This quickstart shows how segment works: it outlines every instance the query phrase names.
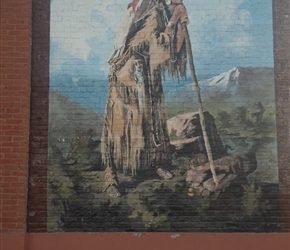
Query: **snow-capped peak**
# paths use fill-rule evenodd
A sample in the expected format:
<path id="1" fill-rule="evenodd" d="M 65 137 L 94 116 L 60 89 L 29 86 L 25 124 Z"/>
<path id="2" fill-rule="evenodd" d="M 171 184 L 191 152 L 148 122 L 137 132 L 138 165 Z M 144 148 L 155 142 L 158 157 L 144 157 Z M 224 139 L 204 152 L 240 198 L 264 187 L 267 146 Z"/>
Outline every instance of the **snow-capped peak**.
<path id="1" fill-rule="evenodd" d="M 215 87 L 219 89 L 219 91 L 224 91 L 228 89 L 229 87 L 232 90 L 238 86 L 239 77 L 240 73 L 240 67 L 236 67 L 232 69 L 219 75 L 209 79 L 202 82 L 202 86 L 207 87 Z"/>

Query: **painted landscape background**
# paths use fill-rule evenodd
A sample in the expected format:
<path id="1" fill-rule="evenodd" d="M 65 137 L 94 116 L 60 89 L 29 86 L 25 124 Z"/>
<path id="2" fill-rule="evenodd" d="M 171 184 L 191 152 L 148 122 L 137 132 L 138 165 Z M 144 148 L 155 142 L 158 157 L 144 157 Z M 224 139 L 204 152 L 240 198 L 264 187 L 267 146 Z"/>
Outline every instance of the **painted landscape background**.
<path id="1" fill-rule="evenodd" d="M 222 143 L 216 158 L 238 156 L 242 163 L 242 171 L 248 165 L 251 170 L 244 174 L 236 174 L 239 178 L 229 181 L 228 186 L 218 191 L 214 190 L 203 196 L 201 191 L 193 186 L 191 171 L 197 168 L 204 157 L 204 150 L 197 149 L 194 143 L 188 146 L 180 142 L 173 128 L 170 140 L 180 143 L 173 149 L 171 170 L 175 178 L 169 181 L 161 180 L 154 171 L 148 171 L 143 176 L 133 177 L 119 173 L 120 188 L 122 195 L 119 199 L 111 199 L 102 191 L 104 174 L 101 163 L 100 141 L 108 87 L 107 75 L 109 68 L 106 59 L 113 49 L 114 36 L 119 22 L 127 5 L 126 1 L 107 1 L 104 5 L 91 1 L 66 1 L 52 0 L 51 5 L 51 59 L 49 112 L 48 225 L 50 231 L 164 231 L 267 232 L 279 230 L 278 180 L 275 120 L 275 101 L 272 44 L 271 1 L 258 1 L 228 0 L 223 5 L 210 0 L 206 5 L 203 1 L 184 1 L 189 13 L 191 22 L 189 26 L 204 107 L 213 117 L 213 133 L 218 134 Z M 168 123 L 171 127 L 177 126 L 173 121 L 177 120 L 185 114 L 198 111 L 195 95 L 190 78 L 178 82 L 167 77 L 164 86 Z M 234 175 L 238 170 L 223 171 L 227 178 Z M 210 177 L 204 176 L 203 187 Z"/>

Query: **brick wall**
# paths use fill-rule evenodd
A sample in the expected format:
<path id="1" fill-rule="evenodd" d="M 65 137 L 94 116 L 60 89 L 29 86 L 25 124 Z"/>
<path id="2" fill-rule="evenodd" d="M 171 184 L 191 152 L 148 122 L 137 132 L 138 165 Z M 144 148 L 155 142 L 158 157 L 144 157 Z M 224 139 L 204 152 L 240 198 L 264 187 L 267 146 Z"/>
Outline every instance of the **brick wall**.
<path id="1" fill-rule="evenodd" d="M 30 109 L 30 78 L 31 60 L 30 56 L 31 52 L 31 0 L 1 0 L 1 34 L 0 38 L 1 50 L 1 60 L 0 93 L 1 97 L 0 112 L 0 150 L 1 154 L 0 161 L 0 224 L 0 231 L 12 233 L 26 231 L 26 219 L 28 164 L 29 119 Z"/>
<path id="2" fill-rule="evenodd" d="M 47 137 L 47 104 L 48 66 L 40 66 L 42 59 L 48 63 L 48 23 L 49 17 L 46 10 L 43 15 L 43 8 L 48 8 L 47 3 L 41 6 L 41 1 L 34 1 L 35 5 L 34 22 L 39 24 L 34 34 L 35 48 L 33 56 L 34 69 L 33 74 L 34 79 L 32 97 L 30 98 L 31 56 L 31 1 L 25 0 L 1 0 L 1 53 L 0 114 L 0 165 L 0 219 L 0 232 L 5 233 L 17 233 L 26 231 L 28 174 L 28 153 L 30 105 L 32 99 L 32 107 L 30 155 L 30 175 L 31 179 L 30 186 L 29 222 L 31 231 L 45 231 L 46 169 L 46 142 L 42 140 Z M 279 108 L 278 119 L 280 126 L 278 136 L 283 143 L 279 144 L 280 159 L 279 163 L 280 169 L 280 179 L 282 204 L 281 208 L 283 213 L 282 222 L 282 227 L 285 231 L 289 231 L 289 151 L 288 144 L 290 139 L 284 135 L 289 133 L 288 129 L 289 121 L 284 117 L 289 117 L 288 103 L 289 99 L 289 90 L 288 85 L 289 71 L 289 36 L 284 34 L 289 34 L 289 1 L 278 2 L 274 1 L 276 23 L 275 28 L 276 40 L 275 44 L 276 74 L 277 92 L 280 97 L 278 101 Z M 41 32 L 42 28 L 41 23 L 46 30 L 45 35 Z M 41 198 L 40 207 L 39 204 L 39 198 Z"/>
<path id="3" fill-rule="evenodd" d="M 32 4 L 32 42 L 32 51 L 31 58 L 32 62 L 31 77 L 31 107 L 30 124 L 29 169 L 28 198 L 28 210 L 27 225 L 28 231 L 41 232 L 46 232 L 46 215 L 47 193 L 47 152 L 48 116 L 48 107 L 49 63 L 49 41 L 50 1 L 45 1 L 35 0 Z"/>
<path id="4" fill-rule="evenodd" d="M 273 2 L 274 27 L 274 47 L 275 69 L 276 97 L 276 104 L 277 108 L 276 112 L 277 118 L 278 154 L 279 165 L 280 197 L 281 223 L 281 227 L 283 231 L 288 232 L 290 231 L 290 159 L 290 146 L 289 148 L 290 136 L 289 126 L 290 120 L 289 106 L 290 96 L 289 88 L 290 76 L 290 20 L 289 16 L 290 12 L 290 1 L 279 1 L 277 0 Z"/>

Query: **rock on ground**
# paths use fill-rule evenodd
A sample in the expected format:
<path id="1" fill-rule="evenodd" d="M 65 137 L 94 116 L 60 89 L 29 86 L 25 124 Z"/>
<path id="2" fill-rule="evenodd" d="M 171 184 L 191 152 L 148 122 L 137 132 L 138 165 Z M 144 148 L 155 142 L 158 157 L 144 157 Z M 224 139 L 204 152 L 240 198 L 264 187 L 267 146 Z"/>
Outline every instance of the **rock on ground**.
<path id="1" fill-rule="evenodd" d="M 255 154 L 248 153 L 246 154 L 237 155 L 231 156 L 226 156 L 214 161 L 214 164 L 219 185 L 216 186 L 213 180 L 212 175 L 210 168 L 209 163 L 195 167 L 192 166 L 187 172 L 186 180 L 190 185 L 188 192 L 188 196 L 193 196 L 197 191 L 203 197 L 209 197 L 210 195 L 215 193 L 218 197 L 219 194 L 232 186 L 241 185 L 247 183 L 247 175 L 253 172 L 257 169 L 257 163 Z"/>
<path id="2" fill-rule="evenodd" d="M 167 125 L 170 137 L 170 143 L 174 150 L 180 155 L 184 155 L 191 154 L 193 151 L 195 154 L 200 153 L 205 153 L 206 151 L 203 139 L 202 131 L 200 123 L 199 112 L 193 112 L 180 115 L 173 117 L 167 120 Z M 207 111 L 204 112 L 207 133 L 213 154 L 214 158 L 218 158 L 226 154 L 224 147 L 216 128 L 214 117 Z"/>

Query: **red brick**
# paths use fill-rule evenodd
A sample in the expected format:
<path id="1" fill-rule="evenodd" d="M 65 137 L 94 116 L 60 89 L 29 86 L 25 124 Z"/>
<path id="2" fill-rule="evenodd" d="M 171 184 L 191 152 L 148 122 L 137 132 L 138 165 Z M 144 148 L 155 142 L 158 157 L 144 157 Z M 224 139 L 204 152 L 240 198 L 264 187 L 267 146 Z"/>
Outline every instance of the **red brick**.
<path id="1" fill-rule="evenodd" d="M 18 176 L 20 180 L 22 177 L 20 176 L 26 176 L 27 172 L 23 170 L 10 170 L 11 174 L 11 176 Z"/>
<path id="2" fill-rule="evenodd" d="M 9 194 L 1 194 L 2 199 L 4 200 L 7 199 L 5 200 L 11 199 L 11 195 Z"/>
<path id="3" fill-rule="evenodd" d="M 4 177 L 4 176 L 8 177 L 6 176 L 11 176 L 11 171 L 9 170 L 0 170 L 0 176 Z"/>
<path id="4" fill-rule="evenodd" d="M 3 211 L 2 214 L 3 217 L 14 217 L 18 216 L 18 213 L 14 211 Z"/>
<path id="5" fill-rule="evenodd" d="M 21 135 L 25 132 L 22 131 L 18 131 L 16 130 L 14 131 L 6 131 L 5 134 L 7 135 L 16 136 Z"/>
<path id="6" fill-rule="evenodd" d="M 6 53 L 7 52 L 12 51 L 12 52 L 16 51 L 16 48 L 11 46 L 8 47 L 7 45 L 5 48 Z M 11 42 L 7 40 L 7 42 L 5 43 L 7 43 Z M 8 73 L 7 72 L 6 69 L 4 72 Z M 1 69 L 4 70 L 4 68 Z"/>
<path id="7" fill-rule="evenodd" d="M 21 103 L 21 98 L 19 97 L 14 97 L 11 95 L 12 96 L 7 96 L 0 101 L 3 101 L 1 102 L 5 104 L 6 103 Z"/>
<path id="8" fill-rule="evenodd" d="M 4 136 L 6 131 L 8 130 L 12 130 L 12 127 L 14 126 L 5 124 L 6 122 L 6 120 L 2 119 L 0 119 L 0 123 L 1 129 L 0 133 L 3 137 Z"/>
<path id="9" fill-rule="evenodd" d="M 23 34 L 22 33 L 22 31 L 13 29 L 14 30 L 9 30 L 8 33 L 8 35 L 14 35 L 15 36 Z M 19 41 L 17 45 L 17 43 L 13 43 L 17 46 L 19 46 Z"/>
<path id="10" fill-rule="evenodd" d="M 11 165 L 21 164 L 25 164 L 26 163 L 26 159 L 3 159 L 2 162 L 2 164 Z"/>
<path id="11" fill-rule="evenodd" d="M 15 36 L 7 35 L 6 36 L 2 36 L 1 39 L 5 41 L 11 40 L 15 40 Z M 10 25 L 11 23 L 10 22 L 12 21 L 9 21 Z M 12 22 L 12 24 L 13 24 L 13 23 Z"/>
<path id="12" fill-rule="evenodd" d="M 27 195 L 21 194 L 11 194 L 11 198 L 10 196 L 11 199 L 20 200 L 25 200 L 26 196 Z"/>
<path id="13" fill-rule="evenodd" d="M 13 200 L 9 199 L 10 200 L 7 199 L 5 200 L 4 201 L 3 199 L 2 204 L 7 205 L 17 205 L 18 201 L 17 200 Z"/>
<path id="14" fill-rule="evenodd" d="M 11 119 L 9 120 L 8 121 L 7 119 L 6 124 L 20 124 L 24 121 L 23 120 L 19 119 L 12 119 L 14 120 Z"/>
<path id="15" fill-rule="evenodd" d="M 17 200 L 17 205 L 24 206 L 22 207 L 27 206 L 27 202 L 26 199 L 17 199 L 16 202 Z"/>
<path id="16" fill-rule="evenodd" d="M 4 30 L 14 30 L 16 26 L 12 24 L 4 23 L 5 22 L 2 23 L 1 21 L 1 26 L 3 27 L 0 27 Z"/>
<path id="17" fill-rule="evenodd" d="M 8 120 L 6 119 L 11 119 L 12 118 L 12 114 L 0 114 L 0 119 L 5 119 L 6 122 Z"/>
<path id="18" fill-rule="evenodd" d="M 12 151 L 14 153 L 22 153 L 26 152 L 27 154 L 28 150 L 27 148 L 13 148 Z M 20 141 L 18 140 L 13 140 L 16 141 Z"/>
<path id="19" fill-rule="evenodd" d="M 28 117 L 28 111 L 27 113 L 23 113 L 17 114 L 18 115 L 13 114 L 13 118 L 15 118 L 23 120 L 29 120 Z"/>
<path id="20" fill-rule="evenodd" d="M 16 228 L 17 228 L 17 224 L 15 223 L 5 223 L 3 222 L 1 226 L 3 231 L 3 229 L 5 229 L 12 230 Z"/>
<path id="21" fill-rule="evenodd" d="M 0 138 L 1 141 L 12 141 L 12 138 L 14 137 L 10 136 L 5 135 L 7 136 L 1 135 Z M 1 148 L 0 151 L 1 152 L 3 152 Z M 1 129 L 3 129 L 2 126 Z M 4 131 L 3 131 L 4 133 L 6 132 Z"/>
<path id="22" fill-rule="evenodd" d="M 25 217 L 27 216 L 27 212 L 25 211 L 16 211 L 18 217 L 26 218 Z"/>
<path id="23" fill-rule="evenodd" d="M 8 153 L 12 152 L 12 149 L 11 148 L 7 148 L 1 147 L 0 150 L 0 152 L 4 153 Z"/>
<path id="24" fill-rule="evenodd" d="M 5 188 L 9 188 L 10 187 L 10 183 L 3 183 L 1 180 L 0 184 L 0 188 L 3 188 L 1 189 Z M 2 191 L 3 191 L 3 190 L 2 189 Z"/>
<path id="25" fill-rule="evenodd" d="M 18 177 L 10 177 L 11 174 L 9 172 L 9 177 L 5 177 L 5 175 L 3 179 L 4 182 L 8 182 L 12 183 L 17 182 L 19 181 Z"/>
<path id="26" fill-rule="evenodd" d="M 26 181 L 24 182 L 16 183 L 12 183 L 11 186 L 12 187 L 19 189 L 18 190 L 19 193 L 21 189 L 22 192 L 24 186 L 25 188 L 26 186 Z M 26 195 L 26 191 L 25 189 L 25 193 Z"/>

